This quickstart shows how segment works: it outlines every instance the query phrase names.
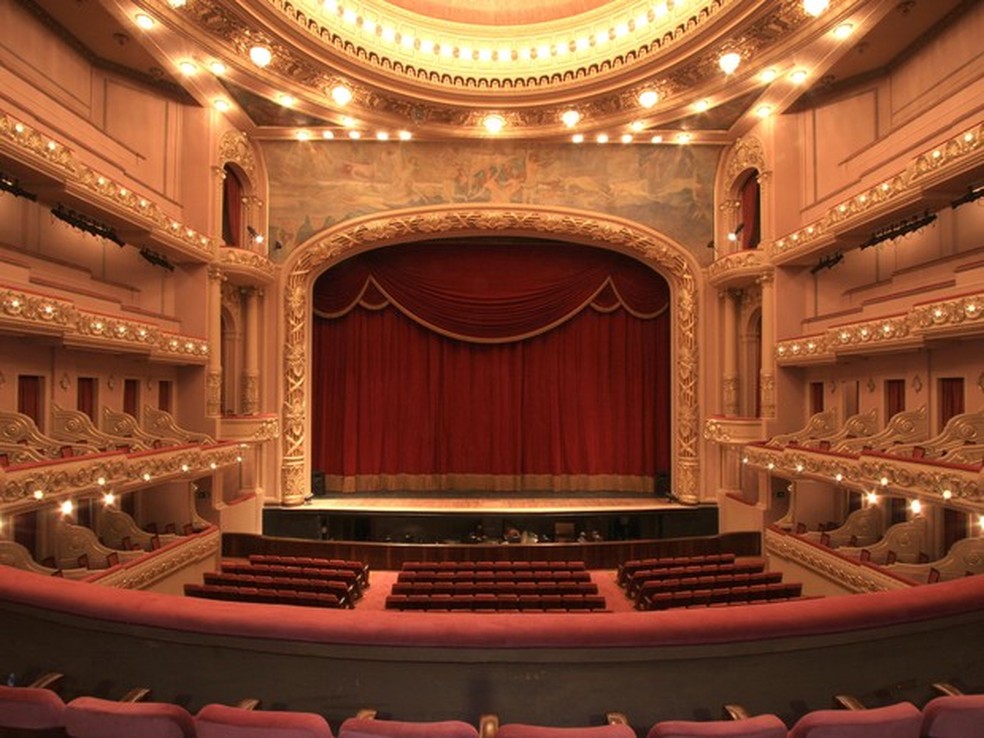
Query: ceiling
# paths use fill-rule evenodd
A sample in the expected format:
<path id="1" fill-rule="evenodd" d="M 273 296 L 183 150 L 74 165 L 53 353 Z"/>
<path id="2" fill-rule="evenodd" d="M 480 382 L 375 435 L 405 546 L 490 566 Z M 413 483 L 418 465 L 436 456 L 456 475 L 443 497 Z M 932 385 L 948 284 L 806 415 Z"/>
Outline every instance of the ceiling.
<path id="1" fill-rule="evenodd" d="M 799 0 L 392 0 L 17 0 L 99 67 L 128 76 L 183 101 L 221 108 L 237 127 L 258 138 L 326 137 L 396 138 L 401 135 L 418 140 L 485 138 L 569 141 L 576 135 L 593 140 L 673 143 L 684 132 L 693 142 L 728 143 L 752 127 L 761 115 L 819 102 L 848 86 L 887 69 L 956 20 L 975 0 L 832 0 L 819 17 L 808 14 Z M 727 51 L 739 54 L 738 69 L 726 75 L 718 60 Z M 254 46 L 268 50 L 271 61 L 262 67 L 250 59 Z M 488 116 L 497 116 L 501 129 L 493 134 L 485 124 Z M 153 27 L 138 27 L 138 14 L 150 17 Z M 850 23 L 850 33 L 842 39 L 833 31 Z M 645 107 L 643 93 L 655 93 L 656 103 Z M 766 69 L 775 73 L 772 82 L 762 78 Z"/>

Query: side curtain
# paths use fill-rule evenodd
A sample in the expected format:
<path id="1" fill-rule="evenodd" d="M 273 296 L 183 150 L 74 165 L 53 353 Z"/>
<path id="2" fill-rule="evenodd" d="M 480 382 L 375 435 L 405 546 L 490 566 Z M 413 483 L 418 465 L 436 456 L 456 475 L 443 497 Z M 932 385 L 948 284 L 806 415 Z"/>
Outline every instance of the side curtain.
<path id="1" fill-rule="evenodd" d="M 651 491 L 656 473 L 669 470 L 669 292 L 666 282 L 648 267 L 616 253 L 568 244 L 482 241 L 466 243 L 433 243 L 376 250 L 334 267 L 319 279 L 314 294 L 312 451 L 314 468 L 324 471 L 330 489 L 499 489 Z"/>

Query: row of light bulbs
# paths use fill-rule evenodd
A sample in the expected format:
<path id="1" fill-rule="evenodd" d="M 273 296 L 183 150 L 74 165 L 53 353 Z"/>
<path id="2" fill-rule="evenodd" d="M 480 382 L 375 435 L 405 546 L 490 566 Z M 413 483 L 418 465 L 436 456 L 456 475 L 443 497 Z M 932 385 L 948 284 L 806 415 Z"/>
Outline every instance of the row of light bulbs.
<path id="1" fill-rule="evenodd" d="M 508 125 L 505 117 L 497 113 L 490 113 L 481 118 L 481 124 L 489 135 L 498 135 Z M 251 62 L 262 69 L 274 60 L 271 48 L 255 44 L 248 52 Z M 737 70 L 743 59 L 738 51 L 730 50 L 721 54 L 718 61 L 722 71 L 729 76 Z M 335 84 L 327 93 L 338 107 L 343 107 L 353 100 L 353 92 L 345 84 Z M 637 100 L 642 109 L 653 109 L 661 97 L 656 89 L 648 88 L 639 93 Z M 804 11 L 813 16 L 820 16 L 829 7 L 829 0 L 803 0 Z M 559 117 L 566 128 L 575 128 L 582 119 L 581 113 L 575 109 L 567 109 Z M 845 39 L 853 33 L 854 25 L 845 21 L 832 30 L 836 39 Z M 181 73 L 189 76 L 197 73 L 199 66 L 194 60 L 186 59 L 177 63 Z M 135 17 L 136 24 L 145 30 L 151 30 L 156 24 L 153 18 L 145 13 L 138 13 Z M 802 84 L 809 76 L 808 69 L 798 68 L 789 73 L 788 78 L 794 84 Z M 212 60 L 206 65 L 213 74 L 220 76 L 228 70 L 222 60 Z M 759 78 L 766 85 L 778 79 L 779 72 L 772 67 L 760 73 Z M 770 116 L 774 110 L 772 105 L 764 103 L 755 109 L 756 116 L 763 118 Z M 222 97 L 213 101 L 214 108 L 223 113 L 231 109 L 231 103 Z M 711 100 L 703 99 L 694 103 L 693 108 L 699 114 L 712 108 Z M 278 102 L 285 107 L 291 107 L 298 101 L 291 95 L 285 93 L 278 95 Z M 315 134 L 301 129 L 294 136 L 300 141 L 312 140 Z M 683 131 L 674 138 L 677 143 L 690 143 L 693 135 Z M 596 143 L 609 143 L 610 137 L 606 132 L 595 135 Z M 171 7 L 178 8 L 186 5 L 186 0 L 167 0 Z M 395 136 L 400 140 L 406 141 L 412 137 L 409 131 L 400 131 Z M 348 132 L 349 139 L 357 140 L 362 138 L 362 133 L 353 129 Z M 582 143 L 586 140 L 584 134 L 576 133 L 571 136 L 574 143 Z M 383 141 L 390 140 L 389 132 L 381 131 L 374 138 Z M 618 139 L 623 143 L 632 143 L 632 134 L 624 133 Z M 660 134 L 650 138 L 650 143 L 660 143 L 664 140 Z M 326 130 L 321 136 L 326 139 L 334 139 L 334 133 Z M 642 128 L 633 128 L 634 133 Z M 346 122 L 346 128 L 353 126 Z"/>

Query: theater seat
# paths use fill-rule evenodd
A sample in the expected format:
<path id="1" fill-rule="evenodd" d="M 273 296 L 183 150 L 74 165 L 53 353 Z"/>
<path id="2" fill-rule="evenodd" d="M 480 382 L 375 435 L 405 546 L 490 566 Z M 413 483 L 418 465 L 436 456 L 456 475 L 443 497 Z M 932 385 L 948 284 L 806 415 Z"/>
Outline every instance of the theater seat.
<path id="1" fill-rule="evenodd" d="M 6 729 L 37 731 L 39 735 L 46 734 L 41 731 L 58 731 L 64 726 L 64 714 L 66 706 L 59 695 L 49 689 L 36 687 L 13 687 L 0 685 L 0 733 L 6 733 Z"/>
<path id="2" fill-rule="evenodd" d="M 334 738 L 330 727 L 326 720 L 319 714 L 305 712 L 248 710 L 219 704 L 210 704 L 201 708 L 195 718 L 195 727 L 198 738 Z"/>
<path id="3" fill-rule="evenodd" d="M 632 728 L 624 724 L 611 724 L 602 726 L 580 727 L 551 727 L 513 723 L 500 726 L 494 738 L 637 738 Z"/>
<path id="4" fill-rule="evenodd" d="M 119 702 L 90 697 L 78 697 L 67 704 L 65 711 L 65 726 L 68 734 L 74 738 L 160 738 L 195 738 L 194 719 L 184 708 L 173 704 L 148 702 Z"/>
<path id="5" fill-rule="evenodd" d="M 984 694 L 944 696 L 933 699 L 924 706 L 923 713 L 922 734 L 924 738 L 977 738 L 984 734 Z"/>
<path id="6" fill-rule="evenodd" d="M 348 719 L 340 725 L 339 738 L 478 738 L 478 730 L 470 724 L 455 720 L 435 722 L 416 722 L 389 720 L 380 720 L 372 718 L 355 717 Z"/>
<path id="7" fill-rule="evenodd" d="M 921 712 L 911 703 L 904 702 L 885 707 L 865 710 L 817 710 L 802 717 L 789 732 L 789 738 L 919 738 L 922 720 Z"/>
<path id="8" fill-rule="evenodd" d="M 786 738 L 786 726 L 777 716 L 766 714 L 739 720 L 715 721 L 690 721 L 674 720 L 658 722 L 650 730 L 646 738 Z"/>

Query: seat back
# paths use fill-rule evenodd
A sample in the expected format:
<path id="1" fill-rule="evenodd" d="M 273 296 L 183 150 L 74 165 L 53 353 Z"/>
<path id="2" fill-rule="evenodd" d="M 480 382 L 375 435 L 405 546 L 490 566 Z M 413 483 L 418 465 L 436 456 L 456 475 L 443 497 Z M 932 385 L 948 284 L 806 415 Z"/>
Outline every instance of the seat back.
<path id="1" fill-rule="evenodd" d="M 635 732 L 627 724 L 610 724 L 601 726 L 579 727 L 552 727 L 522 724 L 518 723 L 502 724 L 496 734 L 496 738 L 635 738 Z"/>
<path id="2" fill-rule="evenodd" d="M 923 709 L 922 735 L 926 738 L 973 738 L 984 733 L 984 695 L 979 694 L 971 695 L 942 696 L 929 701 Z"/>
<path id="3" fill-rule="evenodd" d="M 816 710 L 802 717 L 789 732 L 789 738 L 919 738 L 922 720 L 921 712 L 912 703 L 905 702 L 885 707 L 866 710 Z"/>
<path id="4" fill-rule="evenodd" d="M 705 722 L 673 720 L 656 723 L 649 731 L 647 738 L 786 738 L 786 725 L 775 715 L 766 714 L 740 720 L 703 721 Z"/>
<path id="5" fill-rule="evenodd" d="M 15 687 L 0 685 L 0 729 L 15 729 L 37 731 L 59 730 L 64 726 L 65 704 L 57 694 L 49 689 L 33 687 Z"/>
<path id="6" fill-rule="evenodd" d="M 246 710 L 219 704 L 210 704 L 201 708 L 195 718 L 195 726 L 198 738 L 334 738 L 330 726 L 320 714 L 304 712 Z"/>
<path id="7" fill-rule="evenodd" d="M 362 718 L 356 717 L 347 719 L 340 727 L 338 738 L 478 738 L 478 732 L 475 727 L 462 721 L 416 722 Z"/>
<path id="8" fill-rule="evenodd" d="M 65 711 L 65 726 L 68 734 L 74 738 L 179 738 L 195 738 L 195 728 L 192 716 L 183 708 L 173 704 L 149 702 L 119 702 L 90 697 L 78 697 L 67 704 Z"/>

